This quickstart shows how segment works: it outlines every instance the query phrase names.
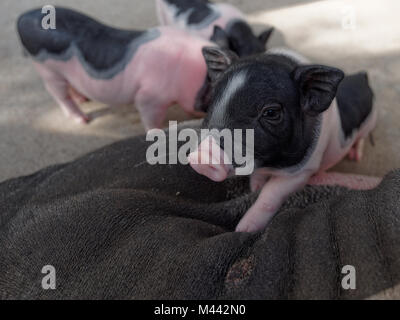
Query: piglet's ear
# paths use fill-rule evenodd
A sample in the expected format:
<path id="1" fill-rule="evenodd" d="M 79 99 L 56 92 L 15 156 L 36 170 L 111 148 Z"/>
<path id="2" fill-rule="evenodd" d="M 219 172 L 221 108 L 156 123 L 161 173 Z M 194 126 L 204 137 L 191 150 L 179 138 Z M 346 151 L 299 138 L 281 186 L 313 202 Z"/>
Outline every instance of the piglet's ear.
<path id="1" fill-rule="evenodd" d="M 259 38 L 260 41 L 265 45 L 266 45 L 271 36 L 275 29 L 272 27 L 268 29 L 261 33 L 258 38 Z"/>
<path id="2" fill-rule="evenodd" d="M 237 55 L 231 51 L 218 48 L 214 47 L 204 47 L 202 51 L 207 65 L 208 71 L 209 76 L 213 82 L 217 80 L 222 74 L 232 63 L 238 59 Z"/>
<path id="3" fill-rule="evenodd" d="M 292 77 L 298 84 L 300 96 L 300 103 L 304 112 L 312 116 L 315 116 L 327 110 L 330 106 L 337 93 L 337 89 L 344 76 L 343 71 L 335 68 L 319 65 L 312 65 L 308 66 L 300 66 L 294 71 Z"/>
<path id="4" fill-rule="evenodd" d="M 215 25 L 213 34 L 211 38 L 211 41 L 217 44 L 220 48 L 225 49 L 229 49 L 229 47 L 230 47 L 228 34 L 220 27 Z"/>

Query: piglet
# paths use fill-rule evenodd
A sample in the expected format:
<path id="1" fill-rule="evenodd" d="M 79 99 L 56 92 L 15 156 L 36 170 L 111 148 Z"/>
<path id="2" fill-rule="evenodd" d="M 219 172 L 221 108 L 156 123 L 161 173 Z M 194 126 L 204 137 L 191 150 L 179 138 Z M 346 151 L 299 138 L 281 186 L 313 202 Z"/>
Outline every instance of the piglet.
<path id="1" fill-rule="evenodd" d="M 216 43 L 221 47 L 232 50 L 241 57 L 263 52 L 266 50 L 266 45 L 274 29 L 268 28 L 258 36 L 255 36 L 244 15 L 238 8 L 226 3 L 213 3 L 207 0 L 156 0 L 158 18 L 161 25 L 173 26 L 187 31 L 193 34 Z"/>
<path id="2" fill-rule="evenodd" d="M 207 69 L 201 49 L 214 44 L 171 27 L 161 27 L 143 31 L 131 31 L 118 29 L 107 26 L 83 14 L 64 8 L 56 8 L 56 29 L 43 29 L 41 23 L 43 16 L 41 9 L 32 10 L 19 17 L 17 27 L 23 46 L 33 59 L 35 67 L 42 78 L 47 89 L 65 113 L 79 122 L 85 123 L 89 121 L 89 117 L 81 111 L 77 103 L 88 99 L 111 105 L 118 105 L 135 103 L 146 129 L 158 128 L 162 126 L 168 107 L 177 102 L 187 113 L 197 114 L 203 110 L 208 86 Z"/>
<path id="3" fill-rule="evenodd" d="M 345 77 L 344 73 L 336 68 L 320 65 L 312 65 L 305 58 L 294 52 L 283 49 L 275 49 L 253 57 L 239 60 L 234 53 L 216 48 L 205 48 L 204 52 L 213 86 L 208 113 L 202 128 L 219 131 L 225 129 L 254 130 L 254 170 L 250 178 L 251 191 L 260 191 L 258 199 L 243 217 L 236 229 L 240 232 L 252 232 L 264 228 L 289 195 L 303 188 L 314 175 L 326 171 L 348 155 L 354 160 L 361 160 L 364 140 L 375 126 L 378 113 L 373 105 L 373 93 L 369 85 L 367 74 L 363 72 Z M 235 173 L 238 166 L 234 156 L 225 153 L 223 140 L 219 142 L 215 134 L 211 134 L 203 140 L 195 151 L 189 155 L 189 161 L 193 169 L 215 181 L 222 181 Z M 246 148 L 246 140 L 242 139 L 240 147 Z M 200 159 L 213 159 L 207 162 Z"/>

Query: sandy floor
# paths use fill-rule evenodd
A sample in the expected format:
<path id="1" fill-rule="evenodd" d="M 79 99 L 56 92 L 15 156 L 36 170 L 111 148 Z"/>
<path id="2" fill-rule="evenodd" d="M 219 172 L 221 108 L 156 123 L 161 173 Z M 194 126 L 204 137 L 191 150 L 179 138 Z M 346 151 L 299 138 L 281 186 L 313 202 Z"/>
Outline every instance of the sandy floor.
<path id="1" fill-rule="evenodd" d="M 278 30 L 272 40 L 272 45 L 287 45 L 310 57 L 313 61 L 340 67 L 349 72 L 368 70 L 376 96 L 376 102 L 380 110 L 379 127 L 375 130 L 375 147 L 367 144 L 366 155 L 362 163 L 356 164 L 346 161 L 338 166 L 338 170 L 373 175 L 382 175 L 394 168 L 400 167 L 400 22 L 398 18 L 400 4 L 399 0 L 335 0 L 313 1 L 277 0 L 230 0 L 247 13 L 259 31 L 266 24 L 273 24 Z M 50 96 L 48 95 L 28 59 L 24 58 L 15 30 L 15 22 L 19 14 L 31 8 L 43 5 L 43 1 L 29 0 L 3 0 L 0 19 L 0 181 L 21 175 L 29 174 L 46 166 L 70 160 L 109 143 L 143 132 L 139 117 L 133 107 L 123 107 L 114 109 L 87 126 L 78 125 L 65 118 Z M 141 29 L 157 25 L 154 2 L 150 0 L 84 0 L 53 0 L 52 4 L 76 8 L 114 26 Z M 82 106 L 86 112 L 102 111 L 105 106 L 92 103 Z M 178 108 L 174 108 L 169 115 L 169 120 L 187 119 Z M 347 16 L 354 16 L 354 24 L 348 23 Z"/>

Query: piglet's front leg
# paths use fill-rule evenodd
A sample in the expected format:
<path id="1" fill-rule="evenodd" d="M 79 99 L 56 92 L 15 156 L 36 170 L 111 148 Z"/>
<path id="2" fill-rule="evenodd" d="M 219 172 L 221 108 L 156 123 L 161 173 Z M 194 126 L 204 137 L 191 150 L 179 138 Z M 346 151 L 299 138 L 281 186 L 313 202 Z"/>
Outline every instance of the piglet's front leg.
<path id="1" fill-rule="evenodd" d="M 164 102 L 162 98 L 155 94 L 150 90 L 143 90 L 138 93 L 135 101 L 137 110 L 139 111 L 142 121 L 146 131 L 153 129 L 157 129 L 161 128 L 166 117 L 167 109 L 169 105 Z"/>
<path id="2" fill-rule="evenodd" d="M 262 173 L 253 173 L 253 174 L 250 178 L 250 189 L 252 192 L 256 192 L 259 191 L 263 188 L 270 178 L 270 175 L 269 175 Z"/>
<path id="3" fill-rule="evenodd" d="M 283 203 L 289 196 L 291 194 L 302 189 L 307 183 L 310 178 L 311 174 L 303 174 L 293 177 L 272 177 L 263 187 L 257 200 L 244 216 L 238 225 L 236 229 L 237 232 L 255 232 L 263 229 L 277 212 Z"/>

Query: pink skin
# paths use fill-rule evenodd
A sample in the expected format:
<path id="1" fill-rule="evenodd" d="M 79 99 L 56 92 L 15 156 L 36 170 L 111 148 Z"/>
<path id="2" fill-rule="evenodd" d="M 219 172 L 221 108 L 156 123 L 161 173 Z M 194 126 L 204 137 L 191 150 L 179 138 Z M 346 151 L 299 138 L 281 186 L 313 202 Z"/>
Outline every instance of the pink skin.
<path id="1" fill-rule="evenodd" d="M 88 102 L 89 100 L 88 98 L 84 96 L 78 91 L 74 88 L 69 86 L 68 93 L 75 102 L 77 105 L 82 104 Z"/>
<path id="2" fill-rule="evenodd" d="M 232 165 L 224 164 L 228 162 L 223 159 L 228 159 L 226 153 L 221 149 L 217 143 L 214 138 L 209 136 L 201 142 L 197 150 L 189 155 L 188 159 L 191 166 L 196 172 L 207 177 L 212 180 L 216 182 L 221 182 L 225 180 L 229 175 L 233 168 Z"/>
<path id="3" fill-rule="evenodd" d="M 323 172 L 312 177 L 308 184 L 320 186 L 325 185 L 332 186 L 336 185 L 344 187 L 355 190 L 371 190 L 375 188 L 382 182 L 382 178 L 372 177 L 359 175 L 339 173 L 335 172 L 329 172 L 327 173 Z"/>
<path id="4" fill-rule="evenodd" d="M 182 31 L 167 27 L 159 27 L 162 36 L 140 47 L 131 61 L 122 72 L 111 79 L 96 79 L 89 76 L 77 58 L 74 57 L 68 61 L 47 60 L 43 63 L 34 62 L 36 68 L 43 80 L 48 91 L 52 95 L 66 115 L 81 123 L 86 123 L 90 120 L 80 109 L 76 102 L 88 99 L 111 105 L 118 105 L 135 103 L 140 114 L 146 130 L 162 127 L 168 107 L 177 103 L 188 113 L 197 115 L 194 109 L 195 100 L 206 79 L 207 68 L 202 53 L 202 47 L 213 45 L 209 42 L 189 35 Z M 79 93 L 75 90 L 71 95 L 70 87 L 79 89 Z"/>
<path id="5" fill-rule="evenodd" d="M 202 29 L 192 28 L 185 23 L 187 22 L 183 19 L 176 19 L 175 14 L 167 4 L 162 0 L 156 0 L 157 13 L 160 24 L 166 26 L 172 26 L 179 29 L 184 30 L 192 34 L 203 38 L 207 40 L 211 38 L 214 32 L 214 27 L 219 26 L 224 30 L 229 22 L 235 19 L 245 20 L 245 16 L 240 10 L 229 4 L 223 3 L 213 3 L 211 6 L 217 10 L 220 14 L 220 18 L 214 21 L 209 25 Z"/>
<path id="6" fill-rule="evenodd" d="M 304 166 L 293 172 L 263 168 L 256 170 L 251 177 L 250 185 L 253 192 L 261 190 L 257 200 L 244 216 L 236 228 L 236 232 L 254 232 L 264 228 L 280 208 L 282 204 L 291 194 L 300 190 L 309 183 L 319 185 L 338 185 L 354 189 L 372 189 L 380 183 L 380 179 L 324 172 L 335 165 L 350 153 L 354 160 L 360 160 L 362 155 L 362 142 L 375 127 L 377 116 L 376 109 L 359 131 L 343 148 L 341 141 L 341 125 L 336 100 L 329 109 L 323 115 L 322 131 L 316 148 L 312 156 Z M 194 170 L 216 182 L 224 181 L 233 171 L 231 166 L 223 162 L 210 164 L 197 164 L 193 161 L 210 155 L 211 151 L 219 148 L 214 138 L 209 137 L 201 143 L 196 151 L 189 155 L 189 162 Z"/>

